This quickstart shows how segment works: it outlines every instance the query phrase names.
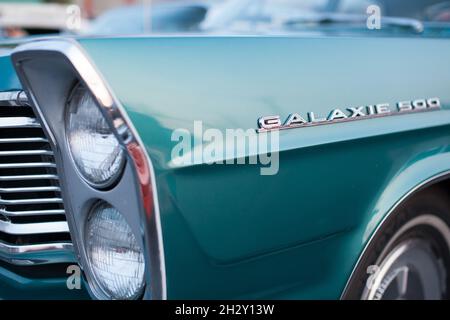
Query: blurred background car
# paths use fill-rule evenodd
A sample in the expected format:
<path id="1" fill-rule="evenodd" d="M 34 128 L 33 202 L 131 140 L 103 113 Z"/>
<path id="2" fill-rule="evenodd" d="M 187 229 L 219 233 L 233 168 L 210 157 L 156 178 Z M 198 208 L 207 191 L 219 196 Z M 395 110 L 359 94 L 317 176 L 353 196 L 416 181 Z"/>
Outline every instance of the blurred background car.
<path id="1" fill-rule="evenodd" d="M 293 33 L 313 31 L 322 34 L 366 33 L 372 31 L 367 28 L 367 20 L 369 15 L 368 8 L 374 5 L 380 8 L 383 30 L 372 35 L 379 36 L 394 35 L 401 33 L 421 34 L 425 31 L 430 34 L 448 32 L 450 17 L 450 1 L 432 0 L 428 1 L 420 0 L 409 1 L 405 10 L 405 1 L 399 0 L 307 0 L 300 1 L 294 0 L 228 0 L 217 3 L 211 7 L 201 25 L 202 31 L 229 33 L 255 33 L 276 32 Z"/>
<path id="2" fill-rule="evenodd" d="M 0 1 L 0 26 L 3 37 L 21 37 L 31 35 L 44 35 L 62 33 L 71 33 L 89 35 L 136 35 L 162 33 L 256 34 L 281 33 L 351 34 L 371 32 L 367 27 L 367 8 L 371 5 L 377 5 L 382 11 L 383 30 L 372 35 L 377 36 L 408 34 L 413 36 L 417 34 L 446 35 L 450 29 L 450 1 L 432 0 L 410 0 L 406 11 L 402 0 L 257 0 L 113 0 L 109 1 L 89 0 L 30 0 Z"/>
<path id="3" fill-rule="evenodd" d="M 199 31 L 199 25 L 205 18 L 209 5 L 207 1 L 172 1 L 170 2 L 157 3 L 152 6 L 150 2 L 127 5 L 122 5 L 107 11 L 94 20 L 89 29 L 85 30 L 90 34 L 102 35 L 117 34 L 138 34 L 154 32 L 182 32 Z"/>

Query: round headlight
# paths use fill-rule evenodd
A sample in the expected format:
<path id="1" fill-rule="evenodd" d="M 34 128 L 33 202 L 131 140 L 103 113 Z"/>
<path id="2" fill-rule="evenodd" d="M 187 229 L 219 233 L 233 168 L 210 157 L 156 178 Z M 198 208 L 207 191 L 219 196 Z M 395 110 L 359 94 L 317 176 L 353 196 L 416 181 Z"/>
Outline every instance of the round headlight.
<path id="1" fill-rule="evenodd" d="M 66 130 L 69 147 L 74 161 L 83 178 L 93 185 L 99 187 L 109 186 L 120 173 L 124 160 L 124 153 L 106 120 L 97 106 L 91 93 L 82 85 L 78 85 L 72 93 L 68 108 L 68 117 L 66 120 Z"/>
<path id="2" fill-rule="evenodd" d="M 140 296 L 144 287 L 144 274 L 145 264 L 142 249 L 138 244 L 134 235 L 131 229 L 119 211 L 110 205 L 104 202 L 100 202 L 96 204 L 91 212 L 86 225 L 86 248 L 91 270 L 97 283 L 110 299 L 132 299 Z"/>

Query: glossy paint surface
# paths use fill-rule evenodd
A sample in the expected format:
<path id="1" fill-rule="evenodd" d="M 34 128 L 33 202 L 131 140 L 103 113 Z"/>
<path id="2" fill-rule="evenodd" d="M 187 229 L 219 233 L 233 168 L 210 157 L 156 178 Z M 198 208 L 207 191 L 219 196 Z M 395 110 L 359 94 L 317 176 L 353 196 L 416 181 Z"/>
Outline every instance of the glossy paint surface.
<path id="1" fill-rule="evenodd" d="M 367 240 L 387 212 L 409 191 L 425 180 L 449 169 L 450 77 L 450 42 L 444 39 L 245 37 L 147 38 L 88 39 L 80 41 L 127 110 L 147 148 L 155 166 L 164 238 L 169 298 L 338 298 Z M 429 112 L 284 131 L 280 132 L 280 163 L 278 175 L 261 177 L 259 165 L 196 165 L 174 166 L 170 153 L 177 142 L 171 141 L 172 130 L 184 127 L 192 133 L 194 120 L 202 120 L 204 128 L 216 128 L 223 131 L 228 128 L 254 129 L 259 116 L 279 115 L 284 119 L 289 113 L 313 111 L 325 115 L 332 109 L 388 103 L 439 96 L 443 105 L 442 110 Z"/>
<path id="2" fill-rule="evenodd" d="M 74 289 L 70 291 L 67 287 L 66 282 L 67 280 L 65 276 L 59 277 L 45 276 L 44 273 L 33 271 L 23 274 L 19 271 L 7 268 L 2 265 L 0 268 L 0 299 L 29 300 L 39 300 L 50 299 L 54 300 L 69 299 L 89 299 L 86 289 L 85 291 L 86 284 L 82 283 L 81 290 Z M 61 266 L 60 271 L 66 270 L 64 266 Z M 22 271 L 28 269 L 22 267 Z"/>
<path id="3" fill-rule="evenodd" d="M 406 194 L 422 182 L 450 169 L 450 61 L 450 42 L 444 39 L 264 37 L 156 37 L 146 38 L 86 39 L 79 41 L 124 106 L 146 146 L 155 168 L 162 223 L 167 274 L 168 298 L 285 298 L 292 299 L 339 298 L 354 265 L 373 231 L 389 210 Z M 290 130 L 280 132 L 279 174 L 272 176 L 260 176 L 260 165 L 174 165 L 170 153 L 177 142 L 170 139 L 174 129 L 184 128 L 193 133 L 193 121 L 202 120 L 204 128 L 231 129 L 254 129 L 259 116 L 279 115 L 284 119 L 289 113 L 313 111 L 324 116 L 333 108 L 346 108 L 439 96 L 443 110 Z M 7 57 L 0 57 L 1 70 L 0 91 L 20 88 Z"/>

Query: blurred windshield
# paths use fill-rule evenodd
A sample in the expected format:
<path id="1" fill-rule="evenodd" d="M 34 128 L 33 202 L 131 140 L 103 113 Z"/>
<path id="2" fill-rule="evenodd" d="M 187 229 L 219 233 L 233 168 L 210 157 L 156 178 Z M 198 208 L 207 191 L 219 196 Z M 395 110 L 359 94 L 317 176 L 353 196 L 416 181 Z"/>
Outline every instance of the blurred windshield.
<path id="1" fill-rule="evenodd" d="M 94 35 L 136 35 L 158 33 L 251 33 L 292 32 L 339 32 L 343 30 L 364 31 L 367 20 L 371 13 L 368 8 L 379 8 L 380 19 L 384 21 L 387 32 L 399 31 L 404 32 L 419 33 L 432 27 L 438 27 L 447 30 L 450 22 L 450 1 L 434 0 L 107 0 L 47 0 L 26 0 L 8 1 L 0 0 L 0 26 L 3 37 L 18 37 L 36 34 L 55 34 L 68 33 Z"/>
<path id="2" fill-rule="evenodd" d="M 274 22 L 284 20 L 296 13 L 300 14 L 315 13 L 329 11 L 334 11 L 331 7 L 332 0 L 306 0 L 302 1 L 288 0 L 264 0 L 260 1 L 246 0 L 229 0 L 211 7 L 205 20 L 202 24 L 203 29 L 234 29 L 254 27 L 258 28 L 258 24 L 266 26 Z"/>
<path id="3" fill-rule="evenodd" d="M 300 1 L 296 0 L 228 0 L 211 7 L 202 25 L 204 29 L 213 30 L 257 30 L 286 28 L 293 21 L 311 23 L 307 25 L 304 24 L 298 27 L 304 28 L 319 24 L 337 22 L 357 23 L 364 28 L 368 17 L 368 9 L 374 6 L 379 7 L 380 17 L 387 19 L 392 23 L 396 21 L 388 18 L 398 18 L 398 22 L 404 26 L 406 21 L 415 21 L 426 24 L 437 23 L 444 25 L 450 21 L 450 1 L 430 0 L 304 0 Z"/>
<path id="4" fill-rule="evenodd" d="M 208 0 L 192 0 L 150 1 L 136 1 L 126 6 L 115 7 L 98 16 L 92 23 L 86 33 L 93 34 L 120 34 L 171 33 L 247 33 L 292 32 L 317 30 L 326 31 L 338 31 L 344 28 L 365 29 L 370 7 L 376 6 L 390 33 L 394 29 L 419 33 L 423 31 L 423 26 L 438 25 L 446 27 L 450 20 L 450 1 L 432 0 Z"/>

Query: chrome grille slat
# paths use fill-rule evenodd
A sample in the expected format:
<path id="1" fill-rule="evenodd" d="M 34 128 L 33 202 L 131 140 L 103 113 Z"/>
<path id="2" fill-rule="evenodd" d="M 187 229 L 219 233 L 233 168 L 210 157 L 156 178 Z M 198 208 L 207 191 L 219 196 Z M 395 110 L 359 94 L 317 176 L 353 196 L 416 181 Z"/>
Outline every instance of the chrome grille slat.
<path id="1" fill-rule="evenodd" d="M 2 117 L 4 118 L 0 118 L 0 129 L 17 128 L 37 128 L 41 127 L 40 125 L 35 118 L 25 117 Z"/>
<path id="2" fill-rule="evenodd" d="M 32 137 L 28 138 L 4 138 L 0 139 L 0 144 L 13 143 L 23 143 L 30 142 L 28 143 L 35 142 L 41 142 L 46 143 L 49 141 L 45 138 L 39 137 Z"/>
<path id="3" fill-rule="evenodd" d="M 10 217 L 19 216 L 34 216 L 55 215 L 64 215 L 65 213 L 66 212 L 62 209 L 50 210 L 37 210 L 17 211 L 9 211 L 4 209 L 0 209 L 0 214 L 6 216 Z"/>
<path id="4" fill-rule="evenodd" d="M 46 251 L 61 250 L 72 250 L 73 247 L 71 243 L 64 242 L 58 243 L 48 243 L 28 245 L 10 245 L 0 242 L 0 252 L 5 252 L 10 254 L 25 253 L 29 253 Z"/>
<path id="5" fill-rule="evenodd" d="M 76 262 L 73 252 L 73 244 L 69 242 L 46 243 L 29 245 L 11 245 L 6 243 L 0 242 L 0 255 L 4 261 L 17 265 L 34 265 L 56 263 L 61 263 Z"/>
<path id="6" fill-rule="evenodd" d="M 45 155 L 52 156 L 53 154 L 53 152 L 49 150 L 44 150 L 46 149 L 42 150 L 18 150 L 4 151 L 0 151 L 0 156 L 17 156 L 36 155 Z"/>
<path id="7" fill-rule="evenodd" d="M 0 193 L 17 193 L 36 192 L 60 192 L 60 188 L 56 186 L 45 186 L 41 187 L 32 187 L 12 188 L 0 188 Z"/>
<path id="8" fill-rule="evenodd" d="M 48 140 L 27 101 L 26 96 L 23 91 L 0 92 L 0 259 L 9 263 L 19 265 L 26 265 L 75 262 L 72 243 L 70 241 L 69 229 L 65 216 L 59 183 L 53 156 Z"/>
<path id="9" fill-rule="evenodd" d="M 49 162 L 31 162 L 29 163 L 8 163 L 4 164 L 0 163 L 0 169 L 10 169 L 29 168 L 54 168 L 57 166 L 53 163 Z"/>
<path id="10" fill-rule="evenodd" d="M 29 106 L 26 95 L 23 91 L 7 91 L 3 92 L 0 92 L 0 106 L 11 107 L 29 107 Z"/>
<path id="11" fill-rule="evenodd" d="M 57 233 L 68 232 L 68 226 L 66 221 L 49 222 L 35 223 L 24 223 L 26 224 L 14 223 L 0 220 L 0 232 L 7 233 L 11 235 L 31 235 L 36 234 Z"/>
<path id="12" fill-rule="evenodd" d="M 27 175 L 7 176 L 0 176 L 0 181 L 14 181 L 33 180 L 46 180 L 50 179 L 54 180 L 58 180 L 58 176 L 57 175 L 47 174 L 42 174 L 38 175 Z"/>
<path id="13" fill-rule="evenodd" d="M 27 199 L 9 200 L 5 200 L 0 198 L 0 205 L 16 205 L 31 204 L 35 204 L 54 203 L 62 203 L 62 199 L 60 198 L 45 198 Z"/>

